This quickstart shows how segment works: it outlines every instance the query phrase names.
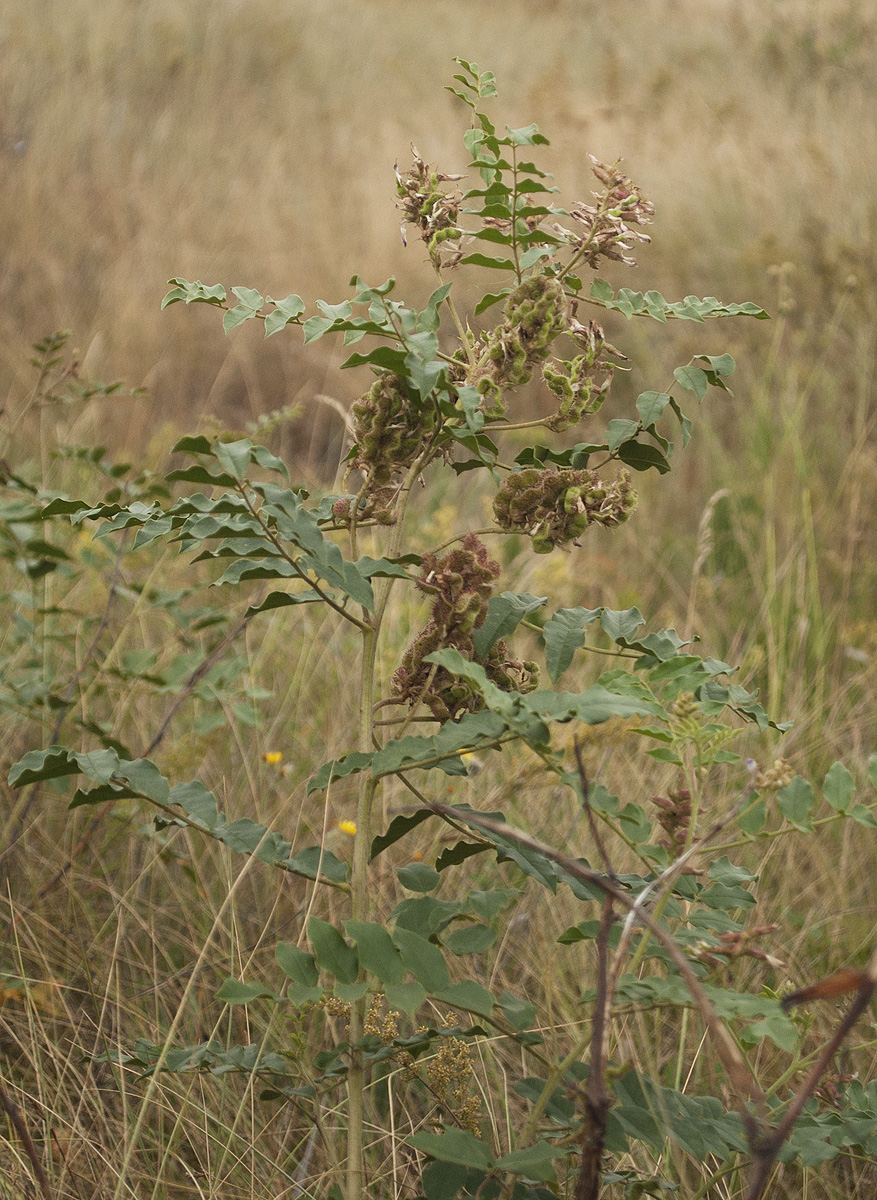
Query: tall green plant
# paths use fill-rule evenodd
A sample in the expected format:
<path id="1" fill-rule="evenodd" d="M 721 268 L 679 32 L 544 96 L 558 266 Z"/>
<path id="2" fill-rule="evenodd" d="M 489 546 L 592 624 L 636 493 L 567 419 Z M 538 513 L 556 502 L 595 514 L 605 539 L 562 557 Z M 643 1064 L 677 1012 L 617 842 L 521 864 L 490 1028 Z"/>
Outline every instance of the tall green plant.
<path id="1" fill-rule="evenodd" d="M 422 1127 L 404 1137 L 420 1164 L 418 1190 L 428 1200 L 468 1196 L 547 1200 L 561 1191 L 586 1200 L 608 1183 L 630 1196 L 658 1195 L 676 1185 L 631 1154 L 635 1145 L 716 1162 L 713 1180 L 736 1175 L 746 1148 L 753 1163 L 746 1196 L 763 1196 L 778 1156 L 820 1162 L 852 1144 L 875 1149 L 876 1085 L 847 1089 L 845 1135 L 836 1138 L 834 1115 L 806 1107 L 834 1051 L 875 991 L 877 959 L 823 989 L 856 993 L 829 1046 L 814 1052 L 788 1010 L 820 992 L 781 999 L 767 987 L 757 996 L 735 989 L 729 966 L 744 955 L 777 966 L 765 943 L 774 928 L 750 923 L 756 877 L 726 855 L 748 843 L 810 830 L 817 795 L 782 762 L 762 773 L 731 748 L 743 723 L 781 731 L 724 662 L 698 655 L 672 628 L 645 633 L 639 609 L 553 608 L 548 597 L 500 590 L 501 567 L 484 540 L 513 536 L 540 554 L 556 552 L 636 516 L 635 472 L 669 473 L 693 429 L 682 404 L 728 388 L 732 357 L 700 354 L 674 371 L 672 384 L 639 394 L 629 415 L 601 423 L 599 413 L 625 356 L 605 339 L 598 309 L 663 323 L 767 315 L 759 306 L 617 289 L 595 274 L 612 263 L 628 264 L 654 209 L 617 164 L 591 163 L 600 188 L 590 200 L 562 208 L 550 177 L 532 158 L 548 142 L 535 126 L 498 131 L 482 107 L 496 93 L 493 75 L 461 60 L 452 90 L 472 111 L 465 140 L 476 185 L 465 190 L 419 157 L 396 180 L 404 222 L 424 243 L 437 286 L 420 312 L 396 299 L 393 279 L 373 287 L 353 276 L 353 297 L 307 316 L 303 299 L 175 279 L 163 303 L 203 303 L 223 310 L 225 330 L 261 319 L 267 337 L 298 326 L 307 344 L 333 334 L 353 349 L 344 365 L 371 367 L 375 381 L 354 404 L 344 493 L 314 498 L 289 480 L 285 462 L 254 441 L 183 437 L 173 451 L 191 461 L 165 477 L 203 489 L 178 498 L 54 499 L 38 508 L 39 520 L 99 521 L 98 538 L 125 532 L 135 550 L 162 539 L 223 568 L 216 584 L 271 586 L 241 617 L 245 624 L 270 611 L 320 605 L 358 639 L 356 745 L 310 772 L 308 795 L 357 777 L 353 859 L 346 863 L 323 844 L 304 846 L 246 817 L 230 818 L 202 782 L 171 783 L 148 756 L 135 757 L 116 741 L 85 752 L 58 745 L 24 755 L 10 776 L 18 788 L 67 775 L 85 776 L 71 807 L 138 798 L 157 808 L 161 825 L 186 826 L 280 871 L 314 881 L 336 903 L 312 906 L 299 942 L 276 945 L 277 986 L 227 979 L 217 997 L 229 1005 L 268 1004 L 298 1014 L 298 1049 L 148 1042 L 109 1055 L 155 1079 L 160 1071 L 240 1071 L 265 1077 L 267 1095 L 304 1110 L 320 1139 L 335 1195 L 351 1200 L 381 1192 L 365 1131 L 386 1121 L 389 1079 L 409 1094 Z M 503 913 L 529 887 L 573 895 L 583 914 L 559 941 L 592 945 L 596 985 L 582 997 L 591 1027 L 559 1048 L 530 998 L 490 987 L 489 961 Z M 574 794 L 588 823 L 593 861 L 566 855 L 495 813 L 444 801 L 443 783 L 468 774 L 471 757 L 518 747 Z M 615 1060 L 618 1019 L 631 1012 L 672 1013 L 681 1047 L 692 1012 L 704 1022 L 720 1082 L 708 1095 L 689 1095 L 682 1079 L 682 1048 L 666 1075 L 635 1070 Z M 650 758 L 678 769 L 679 786 L 666 797 L 616 796 L 589 780 L 579 750 L 580 730 L 613 720 L 625 722 Z M 415 486 L 449 472 L 491 491 L 494 525 L 461 531 L 426 554 L 413 550 L 411 511 Z M 473 1090 L 470 1048 L 495 1038 L 518 1047 L 506 1135 L 488 1128 Z M 434 860 L 395 868 L 405 897 L 385 920 L 374 897 L 380 857 L 428 822 L 443 823 L 446 844 Z M 383 664 L 394 643 L 394 596 L 404 586 L 428 598 L 430 614 L 385 682 Z M 855 780 L 836 763 L 821 788 L 831 816 L 874 828 L 873 800 L 857 801 Z M 468 315 L 456 306 L 452 276 L 465 267 L 498 272 L 505 286 L 486 293 Z M 581 649 L 609 653 L 617 662 L 582 692 L 557 689 Z M 555 450 L 539 439 L 507 461 L 501 437 L 508 430 L 561 433 L 585 424 L 585 439 Z M 768 1041 L 787 1058 L 766 1083 L 758 1081 L 750 1052 Z M 546 417 L 526 418 L 518 389 L 540 381 L 554 408 Z M 405 789 L 409 803 L 384 827 L 379 797 L 390 779 Z M 739 776 L 737 795 L 719 808 L 719 771 Z M 514 882 L 481 868 L 471 885 L 471 866 L 509 863 Z M 325 1128 L 328 1103 L 344 1115 L 339 1134 Z"/>

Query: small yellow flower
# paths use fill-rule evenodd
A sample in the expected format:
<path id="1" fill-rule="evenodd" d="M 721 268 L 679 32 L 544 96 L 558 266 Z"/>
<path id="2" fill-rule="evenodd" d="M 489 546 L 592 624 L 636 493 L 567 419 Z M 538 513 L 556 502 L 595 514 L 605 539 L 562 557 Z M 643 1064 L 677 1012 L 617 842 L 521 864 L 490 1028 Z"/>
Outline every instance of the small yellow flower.
<path id="1" fill-rule="evenodd" d="M 283 755 L 281 751 L 274 751 L 270 752 L 266 752 L 262 756 L 266 763 L 273 766 L 278 764 L 282 761 Z"/>
<path id="2" fill-rule="evenodd" d="M 337 824 L 338 829 L 342 832 L 352 837 L 356 835 L 357 829 L 356 823 L 351 820 L 344 819 L 339 821 Z"/>

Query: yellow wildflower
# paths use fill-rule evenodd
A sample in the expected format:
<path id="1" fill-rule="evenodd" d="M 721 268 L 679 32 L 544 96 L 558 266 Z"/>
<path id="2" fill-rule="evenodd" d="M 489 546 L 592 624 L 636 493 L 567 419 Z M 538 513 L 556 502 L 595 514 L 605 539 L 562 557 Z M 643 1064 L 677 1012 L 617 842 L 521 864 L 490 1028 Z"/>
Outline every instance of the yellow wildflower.
<path id="1" fill-rule="evenodd" d="M 282 761 L 283 755 L 281 751 L 270 751 L 272 752 L 267 752 L 262 755 L 263 758 L 266 763 L 273 766 L 278 764 Z"/>
<path id="2" fill-rule="evenodd" d="M 342 832 L 350 836 L 355 836 L 357 831 L 356 823 L 351 820 L 345 819 L 339 821 L 337 824 L 338 829 Z"/>

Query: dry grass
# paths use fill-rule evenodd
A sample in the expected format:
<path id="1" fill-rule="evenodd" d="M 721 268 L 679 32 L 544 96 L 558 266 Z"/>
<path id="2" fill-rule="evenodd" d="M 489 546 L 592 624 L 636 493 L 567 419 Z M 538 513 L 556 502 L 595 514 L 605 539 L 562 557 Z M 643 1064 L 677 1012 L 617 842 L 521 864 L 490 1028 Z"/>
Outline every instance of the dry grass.
<path id="1" fill-rule="evenodd" d="M 212 311 L 157 307 L 171 275 L 338 301 L 354 269 L 370 281 L 397 274 L 404 294 L 421 301 L 432 287 L 417 247 L 401 248 L 391 168 L 413 141 L 429 160 L 460 169 L 463 107 L 442 91 L 454 53 L 473 58 L 499 76 L 501 120 L 539 123 L 553 141 L 545 156 L 568 200 L 590 189 L 584 152 L 624 159 L 659 213 L 640 271 L 613 283 L 763 302 L 776 320 L 652 331 L 617 320 L 609 334 L 633 351 L 638 369 L 621 397 L 662 383 L 692 352 L 732 350 L 739 363 L 734 400 L 708 401 L 687 456 L 666 482 L 644 477 L 638 519 L 567 557 L 525 560 L 503 586 L 552 595 L 558 603 L 641 607 L 657 623 L 700 635 L 709 653 L 743 665 L 740 682 L 761 687 L 769 710 L 797 722 L 783 749 L 805 774 L 841 757 L 859 773 L 876 742 L 877 668 L 874 399 L 877 136 L 873 120 L 877 16 L 842 0 L 745 5 L 729 0 L 617 0 L 612 6 L 562 0 L 546 5 L 375 0 L 186 0 L 28 0 L 9 0 L 0 19 L 0 285 L 0 393 L 12 415 L 25 395 L 27 346 L 50 329 L 73 327 L 90 375 L 147 384 L 154 398 L 101 407 L 81 422 L 43 420 L 13 444 L 15 470 L 40 457 L 53 485 L 76 493 L 86 482 L 50 459 L 52 441 L 106 442 L 158 463 L 175 430 L 192 430 L 207 411 L 233 426 L 293 401 L 306 405 L 304 420 L 275 434 L 285 454 L 324 479 L 340 445 L 338 414 L 310 400 L 324 392 L 348 405 L 361 381 L 337 370 L 338 352 L 240 330 L 226 341 Z M 296 935 L 312 894 L 303 884 L 283 885 L 183 832 L 131 838 L 145 814 L 120 811 L 97 824 L 84 851 L 73 854 L 94 817 L 46 789 L 22 822 L 24 797 L 3 794 L 3 843 L 25 830 L 5 868 L 3 969 L 44 985 L 29 1007 L 9 998 L 0 1011 L 3 1069 L 45 1155 L 57 1197 L 292 1197 L 311 1129 L 295 1111 L 259 1101 L 257 1087 L 178 1076 L 153 1084 L 82 1057 L 141 1036 L 199 1042 L 214 1032 L 216 986 L 227 973 L 274 981 L 271 947 Z M 308 615 L 292 639 L 286 621 L 267 617 L 239 647 L 243 675 L 223 693 L 225 724 L 211 731 L 195 722 L 203 707 L 181 713 L 156 757 L 174 779 L 203 777 L 233 814 L 255 816 L 313 842 L 350 810 L 341 786 L 324 811 L 300 787 L 314 765 L 351 746 L 355 715 L 344 691 L 347 649 Z M 764 919 L 781 923 L 791 977 L 856 961 L 873 938 L 873 843 L 835 825 L 818 839 L 780 840 L 747 865 L 763 874 Z M 575 998 L 591 965 L 554 942 L 580 915 L 567 897 L 545 909 L 522 903 L 500 959 L 505 986 L 540 997 L 560 1030 L 582 1019 Z M 477 802 L 527 820 L 543 811 L 576 848 L 576 816 L 518 762 L 477 777 Z M 171 618 L 127 603 L 113 610 L 105 638 L 114 655 L 158 644 L 169 662 L 182 643 Z M 88 710 L 138 747 L 147 744 L 168 701 L 134 689 L 124 699 L 96 687 Z M 593 765 L 620 794 L 643 798 L 668 786 L 666 770 L 617 745 L 593 747 Z M 65 596 L 62 571 L 39 596 L 86 613 L 79 646 L 57 649 L 63 679 L 106 603 L 107 568 Z M 874 1195 L 873 1165 L 810 1172 L 808 1200 Z M 218 1037 L 295 1045 L 299 1030 L 236 1011 Z M 440 541 L 460 520 L 456 494 L 437 492 L 422 517 L 424 544 Z M 28 1168 L 14 1139 L 0 1136 L 0 1197 L 21 1196 Z M 11 762 L 51 729 L 10 711 L 0 751 Z M 496 1046 L 478 1068 L 490 1095 L 502 1095 L 506 1049 Z M 271 691 L 259 727 L 244 720 L 247 686 Z M 26 647 L 9 656 L 10 622 L 0 645 L 9 672 L 35 670 Z M 659 1055 L 680 1040 L 671 1020 L 647 1030 Z M 316 1190 L 332 1178 L 332 1161 L 318 1149 L 309 1168 Z M 151 1087 L 154 1104 L 138 1142 L 131 1137 L 140 1097 Z M 171 557 L 160 568 L 166 589 L 192 581 Z M 388 865 L 379 881 L 387 912 L 400 894 Z M 282 748 L 292 776 L 272 772 L 260 755 Z M 386 1195 L 404 1178 L 404 1165 L 388 1158 Z M 73 856 L 76 865 L 31 908 L 31 902 Z M 427 855 L 436 848 L 425 831 L 405 849 Z M 801 1196 L 802 1180 L 790 1171 L 780 1196 Z M 401 643 L 417 614 L 401 609 L 396 626 Z M 862 1049 L 856 1069 L 873 1075 L 873 1048 Z M 748 746 L 765 759 L 777 751 L 768 737 Z"/>

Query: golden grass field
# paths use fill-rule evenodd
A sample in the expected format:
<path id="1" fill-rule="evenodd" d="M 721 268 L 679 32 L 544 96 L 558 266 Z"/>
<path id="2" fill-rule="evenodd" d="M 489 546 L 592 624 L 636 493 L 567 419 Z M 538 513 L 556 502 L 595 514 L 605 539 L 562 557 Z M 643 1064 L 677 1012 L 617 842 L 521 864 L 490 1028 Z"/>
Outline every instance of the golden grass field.
<path id="1" fill-rule="evenodd" d="M 795 723 L 783 741 L 750 738 L 751 752 L 768 762 L 782 752 L 805 775 L 842 758 L 859 778 L 877 745 L 877 249 L 877 11 L 852 0 L 547 0 L 538 6 L 514 0 L 5 0 L 0 22 L 0 464 L 75 493 L 83 478 L 50 455 L 55 440 L 95 444 L 159 470 L 178 434 L 237 428 L 293 403 L 301 414 L 271 431 L 272 443 L 315 486 L 331 484 L 341 448 L 341 420 L 322 395 L 349 407 L 369 376 L 338 370 L 342 349 L 323 342 L 305 349 L 295 331 L 265 341 L 251 325 L 226 339 L 215 311 L 159 304 L 171 276 L 340 302 L 354 271 L 374 284 L 395 274 L 400 295 L 422 305 L 434 285 L 419 242 L 402 247 L 392 166 L 408 164 L 411 144 L 448 172 L 464 169 L 466 110 L 444 90 L 457 54 L 497 73 L 496 123 L 537 123 L 552 141 L 540 160 L 570 202 L 591 190 L 587 152 L 624 167 L 658 210 L 636 271 L 616 267 L 612 285 L 761 303 L 774 319 L 645 329 L 613 316 L 606 333 L 635 360 L 619 399 L 660 386 L 694 353 L 735 354 L 734 399 L 707 397 L 684 460 L 666 480 L 641 477 L 637 519 L 569 555 L 524 559 L 505 587 L 551 594 L 558 603 L 640 607 L 656 624 L 700 636 L 705 652 L 735 664 L 771 714 Z M 50 787 L 28 807 L 3 785 L 0 848 L 21 835 L 2 865 L 3 971 L 44 982 L 30 1007 L 0 988 L 0 1070 L 44 1134 L 59 1198 L 207 1197 L 216 1200 L 306 1195 L 292 1178 L 307 1132 L 228 1084 L 179 1076 L 157 1090 L 154 1126 L 130 1142 L 136 1091 L 82 1060 L 110 1043 L 160 1036 L 180 1014 L 180 1040 L 206 1038 L 216 1022 L 215 988 L 226 974 L 269 977 L 273 941 L 289 936 L 308 897 L 297 886 L 281 892 L 218 848 L 132 835 L 146 819 L 134 810 L 111 815 L 90 834 L 91 809 L 70 815 Z M 168 776 L 212 780 L 229 811 L 321 832 L 322 807 L 301 797 L 309 768 L 350 747 L 356 707 L 345 696 L 345 649 L 309 614 L 294 636 L 274 616 L 236 648 L 246 688 L 272 692 L 270 704 L 241 696 L 212 731 L 181 715 L 155 757 Z M 790 970 L 825 972 L 866 957 L 875 935 L 875 837 L 848 823 L 803 846 L 774 842 L 750 868 L 765 872 L 765 919 L 781 923 Z M 132 399 L 95 401 L 86 414 L 28 416 L 7 436 L 32 387 L 31 343 L 57 329 L 72 329 L 84 376 L 148 389 Z M 508 946 L 509 986 L 538 988 L 559 1025 L 576 1020 L 579 980 L 553 941 L 573 917 L 559 904 Z M 780 1179 L 781 1200 L 872 1200 L 877 1185 L 873 1162 Z M 536 832 L 551 835 L 553 798 L 544 780 L 488 773 L 463 785 L 489 807 L 545 814 Z M 176 654 L 165 616 L 135 604 L 112 614 L 111 660 L 154 644 Z M 110 684 L 88 693 L 96 712 L 146 745 L 164 710 L 160 698 L 130 695 L 116 712 Z M 624 744 L 593 748 L 611 783 L 650 794 L 668 784 L 657 763 L 644 776 Z M 0 721 L 3 774 L 52 724 L 7 705 Z M 424 549 L 457 529 L 457 497 L 439 489 L 420 513 Z M 0 1198 L 25 1196 L 26 1160 L 12 1132 L 0 1125 Z M 242 1041 L 297 1036 L 279 1017 L 262 1026 L 238 1009 L 219 1033 Z M 101 582 L 66 595 L 52 578 L 42 599 L 98 612 L 107 598 Z M 684 1179 L 680 1200 L 736 1200 L 738 1193 Z M 168 590 L 192 580 L 173 553 L 152 563 Z M 11 673 L 28 665 L 6 648 L 16 598 L 4 599 L 0 657 Z M 864 1025 L 853 1069 L 874 1078 L 874 1026 Z M 273 750 L 295 765 L 290 781 L 263 760 Z M 75 545 L 109 574 L 113 551 Z M 503 1063 L 484 1063 L 485 1088 L 500 1087 Z M 399 612 L 400 641 L 420 612 Z M 460 279 L 464 297 L 477 299 L 480 281 Z M 331 820 L 349 815 L 341 788 Z"/>

